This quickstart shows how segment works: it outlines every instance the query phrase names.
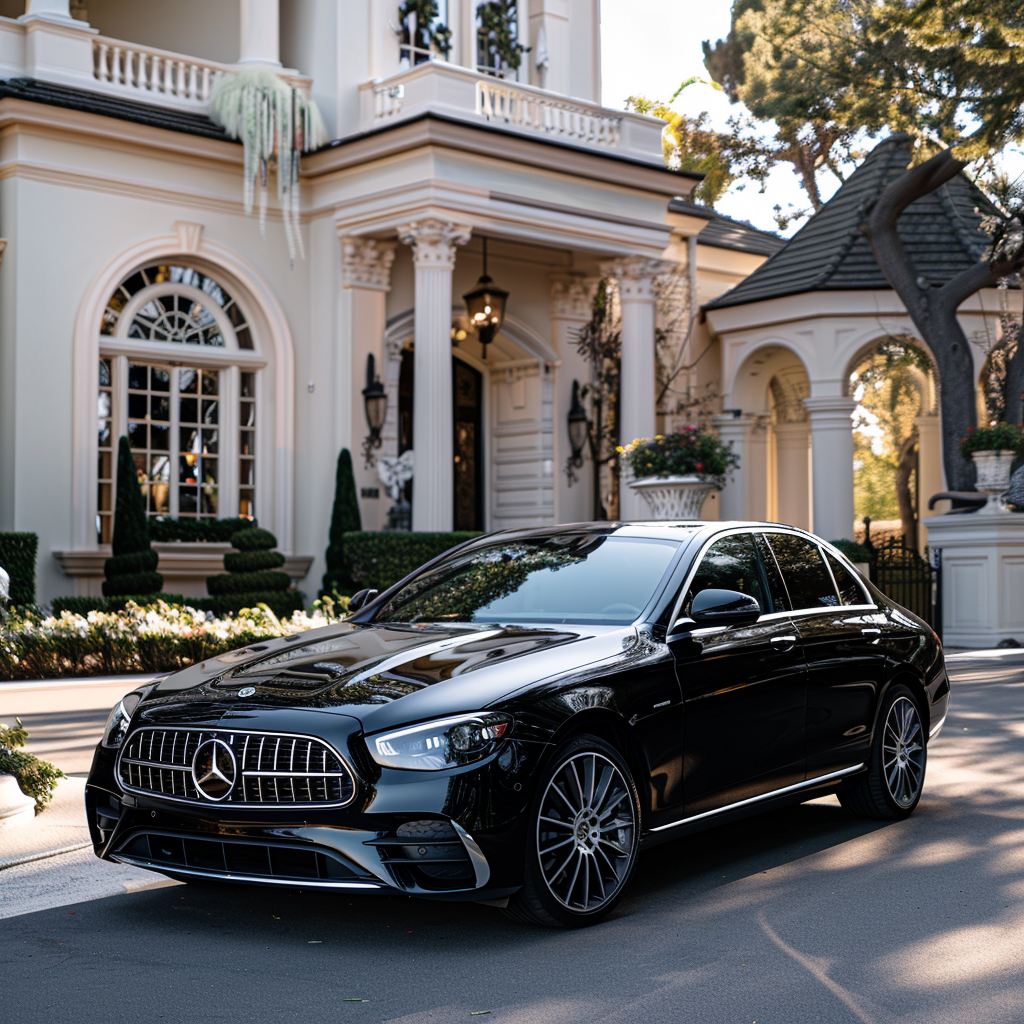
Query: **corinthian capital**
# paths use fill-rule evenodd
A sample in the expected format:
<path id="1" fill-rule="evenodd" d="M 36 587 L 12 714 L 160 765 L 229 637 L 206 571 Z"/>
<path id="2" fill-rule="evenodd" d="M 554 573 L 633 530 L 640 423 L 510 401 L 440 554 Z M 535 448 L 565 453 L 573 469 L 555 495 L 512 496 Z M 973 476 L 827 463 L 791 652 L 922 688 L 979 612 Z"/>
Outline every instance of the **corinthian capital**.
<path id="1" fill-rule="evenodd" d="M 619 282 L 620 301 L 654 301 L 654 279 L 673 270 L 676 265 L 668 261 L 638 256 L 628 256 L 601 264 L 601 273 L 614 278 Z"/>
<path id="2" fill-rule="evenodd" d="M 342 239 L 342 286 L 347 287 L 355 287 L 387 291 L 390 286 L 390 269 L 395 257 L 396 243 L 349 237 Z"/>
<path id="3" fill-rule="evenodd" d="M 551 316 L 560 319 L 569 319 L 588 320 L 592 314 L 592 298 L 595 280 L 573 275 L 553 278 L 551 289 Z"/>
<path id="4" fill-rule="evenodd" d="M 454 267 L 456 246 L 467 244 L 471 235 L 471 228 L 432 218 L 428 218 L 399 226 L 398 233 L 401 242 L 413 246 L 414 264 L 418 267 L 433 267 L 450 269 Z"/>

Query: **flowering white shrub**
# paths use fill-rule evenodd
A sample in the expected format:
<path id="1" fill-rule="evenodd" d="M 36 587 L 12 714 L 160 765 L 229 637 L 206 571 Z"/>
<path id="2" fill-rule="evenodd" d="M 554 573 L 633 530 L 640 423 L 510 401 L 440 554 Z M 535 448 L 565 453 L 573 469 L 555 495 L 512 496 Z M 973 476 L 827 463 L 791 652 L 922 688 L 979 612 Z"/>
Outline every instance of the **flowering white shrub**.
<path id="1" fill-rule="evenodd" d="M 244 610 L 233 616 L 217 618 L 188 606 L 170 605 L 162 601 L 143 608 L 130 601 L 122 612 L 93 611 L 83 616 L 66 611 L 59 616 L 42 616 L 34 613 L 12 614 L 0 627 L 0 679 L 32 679 L 90 675 L 173 671 L 242 646 L 280 636 L 293 634 L 339 622 L 347 610 L 347 598 L 336 601 L 326 598 L 314 604 L 313 612 L 300 611 L 281 621 L 266 605 Z"/>

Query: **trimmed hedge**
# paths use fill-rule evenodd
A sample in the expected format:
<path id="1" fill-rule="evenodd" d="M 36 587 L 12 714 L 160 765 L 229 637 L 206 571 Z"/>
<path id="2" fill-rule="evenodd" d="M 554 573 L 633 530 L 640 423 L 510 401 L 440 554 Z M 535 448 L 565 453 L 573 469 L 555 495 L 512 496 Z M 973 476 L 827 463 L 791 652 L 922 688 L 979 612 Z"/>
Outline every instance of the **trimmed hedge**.
<path id="1" fill-rule="evenodd" d="M 202 598 L 187 598 L 182 595 L 160 593 L 156 594 L 132 595 L 120 595 L 112 597 L 71 596 L 54 599 L 51 605 L 51 613 L 58 618 L 65 611 L 78 615 L 87 616 L 89 612 L 115 612 L 123 610 L 130 601 L 142 607 L 153 606 L 163 602 L 169 605 L 189 606 L 202 610 Z"/>
<path id="2" fill-rule="evenodd" d="M 224 558 L 226 573 L 207 577 L 206 584 L 210 597 L 203 602 L 203 607 L 219 615 L 237 612 L 244 608 L 251 608 L 262 602 L 268 605 L 277 616 L 288 615 L 303 608 L 302 593 L 291 589 L 291 580 L 287 573 L 268 568 L 238 572 L 239 568 L 269 563 L 277 565 L 284 565 L 285 557 L 272 550 L 278 541 L 268 530 L 249 528 L 236 532 L 230 540 L 236 552 L 225 553 Z"/>
<path id="3" fill-rule="evenodd" d="M 872 561 L 872 555 L 869 549 L 858 543 L 847 539 L 840 539 L 829 542 L 835 547 L 852 562 L 857 563 L 868 563 Z"/>
<path id="4" fill-rule="evenodd" d="M 291 581 L 287 573 L 276 571 L 262 571 L 241 573 L 231 572 L 207 578 L 207 589 L 211 596 L 242 594 L 246 595 L 253 592 L 282 592 L 289 589 Z"/>
<path id="5" fill-rule="evenodd" d="M 286 559 L 280 552 L 268 550 L 244 550 L 225 553 L 223 559 L 225 568 L 228 573 L 253 573 L 265 570 L 279 568 L 285 564 Z"/>
<path id="6" fill-rule="evenodd" d="M 355 589 L 344 554 L 344 538 L 347 533 L 361 533 L 362 527 L 351 455 L 347 448 L 340 451 L 337 463 L 335 494 L 329 536 L 329 543 L 326 553 L 326 571 L 322 579 L 321 593 L 354 593 Z"/>
<path id="7" fill-rule="evenodd" d="M 0 532 L 0 564 L 10 576 L 10 596 L 11 604 L 17 607 L 26 607 L 35 604 L 35 571 L 38 546 L 38 537 L 35 533 L 25 532 Z"/>
<path id="8" fill-rule="evenodd" d="M 244 608 L 253 608 L 264 603 L 280 619 L 289 617 L 296 612 L 302 611 L 304 605 L 303 594 L 297 590 L 284 591 L 248 592 L 241 595 L 227 595 L 204 598 L 197 601 L 186 599 L 186 603 L 200 606 L 200 610 L 212 612 L 216 616 L 236 614 Z"/>
<path id="9" fill-rule="evenodd" d="M 191 517 L 174 518 L 168 517 L 153 517 L 148 520 L 150 539 L 156 542 L 200 542 L 229 543 L 233 535 L 246 528 L 258 526 L 256 520 L 243 517 L 220 519 L 199 519 Z"/>
<path id="10" fill-rule="evenodd" d="M 464 542 L 480 536 L 480 532 L 464 531 L 431 533 L 425 532 L 363 532 L 348 532 L 344 536 L 344 554 L 350 577 L 357 587 L 384 590 L 431 559 Z"/>
<path id="11" fill-rule="evenodd" d="M 104 596 L 159 593 L 163 585 L 163 577 L 156 569 L 158 557 L 151 549 L 145 506 L 128 438 L 123 436 L 119 440 L 117 468 L 117 484 L 112 541 L 112 557 L 105 562 L 105 579 L 102 586 Z"/>
<path id="12" fill-rule="evenodd" d="M 276 537 L 268 530 L 256 528 L 246 528 L 233 534 L 230 539 L 232 546 L 239 551 L 255 551 L 270 550 L 276 547 Z"/>

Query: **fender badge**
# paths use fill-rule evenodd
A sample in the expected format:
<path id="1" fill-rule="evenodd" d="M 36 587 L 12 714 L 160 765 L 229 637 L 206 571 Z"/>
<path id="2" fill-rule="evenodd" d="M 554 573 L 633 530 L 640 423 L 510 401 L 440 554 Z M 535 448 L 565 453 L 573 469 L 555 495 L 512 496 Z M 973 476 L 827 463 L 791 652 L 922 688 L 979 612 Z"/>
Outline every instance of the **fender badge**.
<path id="1" fill-rule="evenodd" d="M 251 686 L 247 686 L 242 688 L 238 691 L 238 697 L 249 697 L 254 695 L 256 691 L 255 687 Z"/>

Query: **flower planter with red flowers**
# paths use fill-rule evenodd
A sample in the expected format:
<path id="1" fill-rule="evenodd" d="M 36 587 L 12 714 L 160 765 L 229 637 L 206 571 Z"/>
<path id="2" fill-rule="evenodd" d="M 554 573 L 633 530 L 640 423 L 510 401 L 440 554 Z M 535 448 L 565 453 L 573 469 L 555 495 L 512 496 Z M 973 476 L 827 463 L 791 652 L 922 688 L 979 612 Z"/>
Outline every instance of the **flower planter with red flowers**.
<path id="1" fill-rule="evenodd" d="M 973 459 L 976 469 L 976 490 L 988 495 L 987 503 L 978 511 L 982 514 L 996 514 L 1008 511 L 999 498 L 1009 487 L 1012 468 L 1016 459 L 1024 453 L 1024 432 L 1019 426 L 1003 423 L 988 427 L 971 428 L 961 442 L 961 455 Z"/>
<path id="2" fill-rule="evenodd" d="M 715 435 L 701 432 L 697 427 L 687 427 L 677 433 L 637 439 L 618 449 L 623 461 L 624 478 L 631 489 L 643 496 L 650 509 L 654 520 L 665 521 L 696 519 L 707 496 L 714 490 L 721 489 L 729 472 L 739 466 L 738 456 Z"/>

